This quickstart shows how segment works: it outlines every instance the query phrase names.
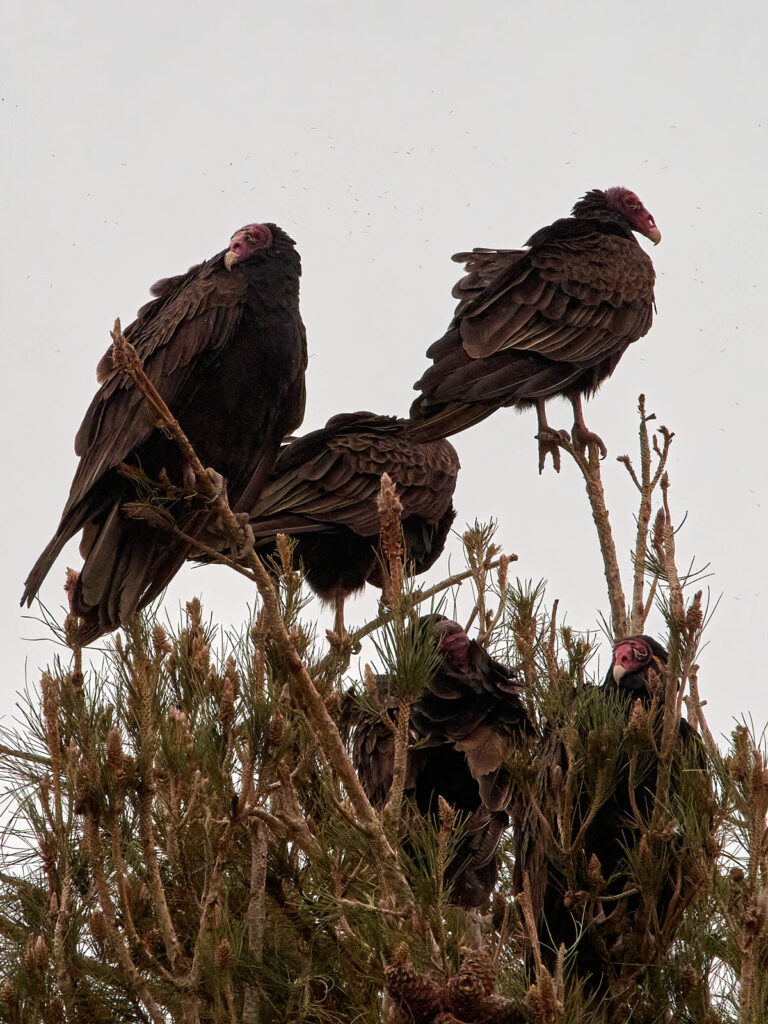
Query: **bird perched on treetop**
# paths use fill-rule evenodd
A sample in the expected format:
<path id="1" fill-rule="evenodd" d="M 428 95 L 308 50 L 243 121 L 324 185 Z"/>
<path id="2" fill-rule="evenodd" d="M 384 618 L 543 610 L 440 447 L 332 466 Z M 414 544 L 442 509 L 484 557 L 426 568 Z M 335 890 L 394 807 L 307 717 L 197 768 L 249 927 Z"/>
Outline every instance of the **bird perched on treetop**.
<path id="1" fill-rule="evenodd" d="M 679 718 L 666 788 L 657 793 L 664 724 L 668 655 L 664 647 L 648 635 L 635 635 L 616 642 L 603 686 L 585 686 L 574 692 L 573 706 L 564 708 L 562 721 L 549 721 L 541 745 L 536 801 L 518 803 L 514 881 L 517 892 L 529 889 L 544 963 L 553 970 L 561 943 L 573 952 L 577 975 L 588 991 L 618 993 L 652 956 L 671 946 L 685 909 L 694 901 L 712 864 L 710 783 L 700 736 L 684 718 Z M 612 693 L 623 699 L 611 702 Z"/>
<path id="2" fill-rule="evenodd" d="M 333 416 L 325 426 L 283 446 L 269 478 L 252 505 L 239 504 L 238 510 L 248 514 L 257 552 L 273 550 L 277 533 L 286 533 L 296 540 L 296 553 L 303 563 L 307 581 L 321 599 L 336 603 L 336 631 L 343 630 L 342 608 L 346 598 L 369 582 L 382 586 L 378 549 L 380 525 L 376 499 L 381 486 L 381 475 L 387 473 L 395 485 L 402 508 L 402 525 L 406 556 L 416 575 L 426 571 L 442 553 L 455 514 L 452 502 L 460 462 L 452 445 L 444 440 L 418 444 L 409 438 L 406 421 L 365 411 Z"/>
<path id="3" fill-rule="evenodd" d="M 663 684 L 668 656 L 666 649 L 649 635 L 633 635 L 614 644 L 612 659 L 603 686 L 607 689 L 614 689 L 645 701 L 650 700 L 655 693 L 663 703 L 665 693 Z"/>
<path id="4" fill-rule="evenodd" d="M 582 396 L 591 396 L 613 371 L 627 346 L 650 331 L 654 306 L 654 266 L 635 238 L 635 231 L 657 244 L 662 234 L 636 194 L 622 187 L 588 191 L 574 206 L 571 215 L 539 230 L 518 250 L 478 249 L 452 257 L 466 264 L 466 274 L 453 289 L 453 295 L 460 300 L 447 332 L 426 351 L 434 363 L 414 386 L 421 393 L 409 410 L 416 438 L 424 439 L 449 436 L 482 420 L 503 406 L 537 408 L 540 472 L 549 452 L 558 471 L 560 464 L 558 442 L 564 435 L 548 426 L 544 403 L 553 396 L 564 396 L 572 402 L 574 417 L 571 440 L 580 449 L 593 442 L 606 454 L 602 440 L 585 426 L 581 404 Z"/>
<path id="5" fill-rule="evenodd" d="M 269 474 L 283 438 L 302 423 L 305 398 L 306 338 L 299 311 L 300 259 L 292 239 L 275 224 L 251 224 L 235 232 L 227 249 L 183 274 L 157 282 L 151 290 L 155 298 L 143 307 L 124 334 L 143 362 L 144 371 L 179 422 L 203 463 L 222 476 L 231 503 L 254 499 Z M 125 622 L 167 585 L 190 551 L 183 541 L 125 514 L 125 505 L 138 499 L 131 469 L 178 487 L 189 487 L 191 472 L 176 444 L 156 427 L 152 414 L 132 381 L 114 367 L 111 348 L 98 365 L 97 376 L 100 386 L 76 435 L 75 448 L 80 460 L 57 531 L 28 576 L 22 602 L 30 604 L 64 544 L 82 528 L 81 552 L 85 563 L 69 594 L 72 613 L 82 617 L 81 640 L 86 643 Z"/>
<path id="6" fill-rule="evenodd" d="M 420 618 L 419 628 L 428 627 L 440 655 L 436 670 L 424 681 L 422 691 L 411 704 L 405 792 L 421 814 L 438 821 L 440 797 L 459 813 L 465 831 L 450 871 L 453 902 L 469 907 L 479 906 L 494 889 L 498 871 L 496 850 L 509 821 L 507 809 L 517 794 L 508 766 L 516 750 L 535 732 L 523 702 L 523 683 L 511 670 L 499 663 L 457 623 L 437 614 Z M 357 708 L 347 715 L 354 724 L 352 736 L 353 762 L 369 799 L 376 805 L 384 805 L 392 785 L 394 768 L 394 735 L 391 727 L 384 719 Z M 378 682 L 385 714 L 394 715 L 398 680 L 381 677 Z"/>

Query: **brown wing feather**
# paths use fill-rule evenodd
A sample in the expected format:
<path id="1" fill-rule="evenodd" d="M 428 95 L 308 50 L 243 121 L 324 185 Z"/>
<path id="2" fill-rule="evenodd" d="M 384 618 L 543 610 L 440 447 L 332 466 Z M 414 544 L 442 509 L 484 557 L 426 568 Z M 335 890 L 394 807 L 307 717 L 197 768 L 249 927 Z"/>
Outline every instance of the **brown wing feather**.
<path id="1" fill-rule="evenodd" d="M 125 333 L 143 361 L 145 372 L 168 405 L 172 405 L 186 384 L 193 361 L 207 351 L 212 352 L 225 346 L 240 322 L 246 287 L 244 275 L 235 267 L 232 272 L 223 274 L 221 257 L 217 257 L 173 281 L 177 284 L 163 292 L 161 297 L 146 305 Z M 90 405 L 75 439 L 75 453 L 81 457 L 63 515 L 63 519 L 106 471 L 120 464 L 153 431 L 154 422 L 141 395 L 122 375 L 113 369 L 108 352 L 100 364 L 103 383 Z"/>
<path id="2" fill-rule="evenodd" d="M 466 263 L 466 273 L 452 291 L 459 301 L 447 332 L 426 351 L 433 364 L 414 386 L 421 394 L 411 406 L 412 438 L 422 441 L 448 436 L 485 419 L 501 406 L 522 406 L 555 395 L 591 394 L 612 371 L 628 345 L 649 332 L 653 316 L 654 278 L 653 264 L 631 234 L 582 223 L 570 218 L 543 229 L 530 240 L 528 249 L 512 250 L 479 249 L 453 257 Z"/>
<path id="3" fill-rule="evenodd" d="M 320 452 L 303 464 L 284 473 L 276 472 L 249 515 L 256 534 L 273 535 L 276 531 L 299 532 L 303 519 L 306 530 L 314 528 L 317 522 L 346 526 L 362 537 L 377 536 L 379 527 L 376 501 L 382 473 L 388 473 L 397 486 L 404 517 L 418 515 L 434 523 L 442 516 L 454 490 L 459 464 L 455 450 L 445 440 L 424 445 L 412 443 L 402 428 L 393 433 L 391 419 L 382 417 L 382 431 L 370 429 L 328 438 Z"/>
<path id="4" fill-rule="evenodd" d="M 460 319 L 460 335 L 465 352 L 472 358 L 483 358 L 509 348 L 530 351 L 556 361 L 578 362 L 583 365 L 598 361 L 647 333 L 651 325 L 654 277 L 652 263 L 633 239 L 593 233 L 582 238 L 552 241 L 524 253 L 512 253 L 506 270 L 500 260 L 495 266 L 497 277 L 471 299 L 466 297 L 457 308 L 454 324 Z M 479 277 L 473 266 L 470 277 Z"/>
<path id="5" fill-rule="evenodd" d="M 152 289 L 160 296 L 145 305 L 124 333 L 143 360 L 145 372 L 168 404 L 172 404 L 187 382 L 195 360 L 226 345 L 240 321 L 246 289 L 245 277 L 236 265 L 230 273 L 222 273 L 224 257 L 220 254 L 207 262 L 192 268 L 186 273 L 159 283 Z M 75 451 L 80 459 L 58 529 L 38 559 L 27 579 L 22 602 L 30 602 L 65 543 L 79 530 L 93 513 L 92 502 L 85 500 L 103 475 L 120 464 L 154 430 L 154 421 L 141 396 L 112 365 L 111 357 L 108 351 L 99 364 L 97 373 L 101 386 L 86 413 L 75 439 Z"/>

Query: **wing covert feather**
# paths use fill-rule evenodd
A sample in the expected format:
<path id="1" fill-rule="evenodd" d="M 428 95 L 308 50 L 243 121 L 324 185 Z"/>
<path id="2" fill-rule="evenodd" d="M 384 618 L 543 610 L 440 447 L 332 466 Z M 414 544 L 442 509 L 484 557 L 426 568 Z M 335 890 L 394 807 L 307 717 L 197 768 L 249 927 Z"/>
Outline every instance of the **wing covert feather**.
<path id="1" fill-rule="evenodd" d="M 376 504 L 381 475 L 387 472 L 396 484 L 405 517 L 417 515 L 436 522 L 445 512 L 447 490 L 452 495 L 459 466 L 455 451 L 446 441 L 417 446 L 406 437 L 401 424 L 394 431 L 391 420 L 382 418 L 382 430 L 368 429 L 327 437 L 322 448 L 304 462 L 282 473 L 279 459 L 273 478 L 265 487 L 250 515 L 251 523 L 258 532 L 261 523 L 275 532 L 275 520 L 287 517 L 295 523 L 300 517 L 348 527 L 363 537 L 377 535 L 379 526 Z"/>
<path id="2" fill-rule="evenodd" d="M 650 330 L 654 277 L 652 263 L 633 239 L 594 233 L 580 238 L 554 240 L 524 252 L 500 253 L 494 262 L 483 252 L 481 264 L 470 260 L 467 275 L 458 285 L 455 293 L 462 297 L 454 317 L 453 326 L 458 326 L 464 351 L 472 358 L 484 358 L 509 348 L 529 351 L 555 361 L 568 361 L 589 365 L 623 348 Z"/>
<path id="3" fill-rule="evenodd" d="M 240 323 L 246 286 L 242 273 L 224 272 L 220 257 L 216 258 L 171 281 L 178 282 L 175 287 L 165 284 L 161 296 L 145 306 L 125 333 L 143 360 L 145 372 L 167 404 L 172 405 L 184 389 L 195 361 L 216 352 L 227 344 Z M 150 435 L 154 421 L 141 395 L 123 375 L 112 368 L 109 352 L 100 364 L 102 384 L 86 414 L 75 440 L 75 452 L 81 457 L 64 514 L 73 508 L 104 473 L 118 465 Z"/>

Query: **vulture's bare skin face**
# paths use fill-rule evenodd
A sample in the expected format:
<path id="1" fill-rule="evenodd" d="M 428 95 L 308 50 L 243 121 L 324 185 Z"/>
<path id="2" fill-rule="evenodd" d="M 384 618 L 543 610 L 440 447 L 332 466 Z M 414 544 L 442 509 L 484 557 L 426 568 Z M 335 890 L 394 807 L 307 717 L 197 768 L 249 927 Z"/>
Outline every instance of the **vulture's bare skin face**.
<path id="1" fill-rule="evenodd" d="M 250 224 L 236 231 L 231 238 L 228 251 L 225 256 L 225 265 L 229 270 L 233 265 L 249 258 L 259 251 L 270 247 L 272 243 L 272 233 L 266 225 L 260 224 Z"/>
<path id="2" fill-rule="evenodd" d="M 439 649 L 454 667 L 458 667 L 465 663 L 469 649 L 470 641 L 468 636 L 458 623 L 447 621 L 439 624 L 435 631 L 438 638 Z"/>
<path id="3" fill-rule="evenodd" d="M 649 666 L 653 659 L 653 654 L 649 646 L 641 639 L 633 639 L 619 644 L 614 648 L 612 670 L 614 681 L 618 684 L 625 675 L 641 671 Z"/>
<path id="4" fill-rule="evenodd" d="M 607 190 L 605 194 L 609 204 L 619 211 L 631 225 L 633 229 L 651 240 L 656 245 L 661 241 L 661 234 L 652 215 L 647 210 L 636 194 L 630 190 L 623 187 L 615 187 Z"/>

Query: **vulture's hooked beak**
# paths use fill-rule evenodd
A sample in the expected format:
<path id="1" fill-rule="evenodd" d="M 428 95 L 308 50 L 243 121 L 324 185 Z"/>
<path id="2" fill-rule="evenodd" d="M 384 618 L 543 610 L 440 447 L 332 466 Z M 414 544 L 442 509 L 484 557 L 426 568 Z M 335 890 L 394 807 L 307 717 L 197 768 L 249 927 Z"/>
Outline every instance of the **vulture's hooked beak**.
<path id="1" fill-rule="evenodd" d="M 654 245 L 658 245 L 661 240 L 661 231 L 655 226 L 646 233 L 646 237 L 650 239 Z"/>
<path id="2" fill-rule="evenodd" d="M 230 249 L 226 253 L 224 257 L 224 264 L 226 269 L 230 271 L 233 265 L 234 265 L 238 258 L 236 253 Z"/>
<path id="3" fill-rule="evenodd" d="M 618 685 L 620 684 L 621 680 L 627 673 L 627 669 L 621 665 L 617 664 L 613 666 L 612 675 L 615 683 Z"/>

